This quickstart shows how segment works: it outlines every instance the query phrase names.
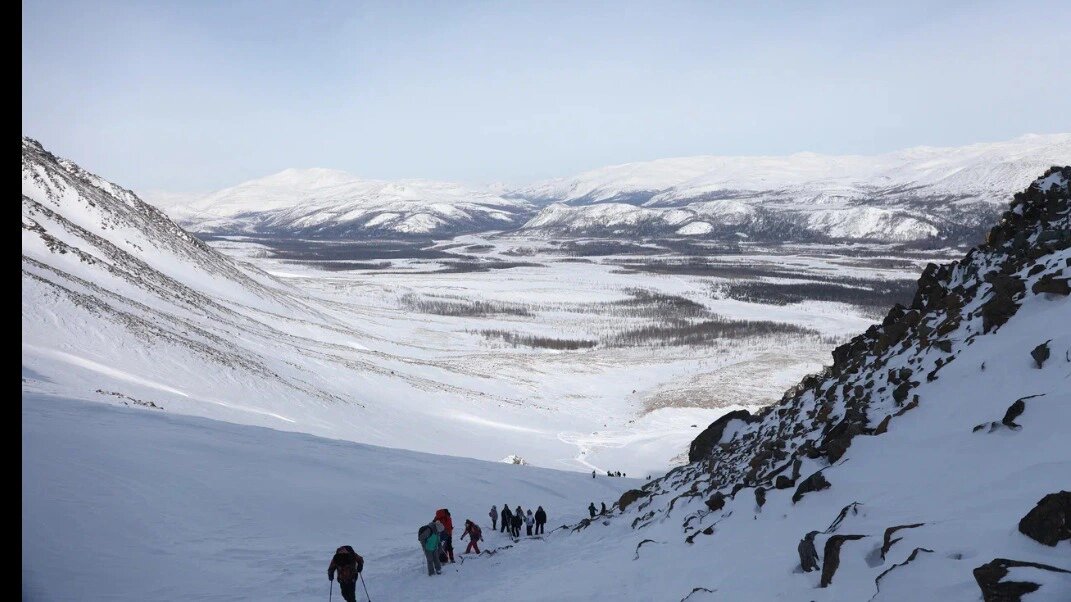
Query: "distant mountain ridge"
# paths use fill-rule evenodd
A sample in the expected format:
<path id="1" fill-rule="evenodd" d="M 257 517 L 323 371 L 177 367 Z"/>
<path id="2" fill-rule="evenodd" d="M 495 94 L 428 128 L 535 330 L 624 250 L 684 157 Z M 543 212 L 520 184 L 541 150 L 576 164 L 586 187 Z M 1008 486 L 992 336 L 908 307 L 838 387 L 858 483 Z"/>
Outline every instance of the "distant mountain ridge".
<path id="1" fill-rule="evenodd" d="M 460 234 L 499 231 L 546 237 L 670 238 L 737 239 L 788 241 L 861 240 L 905 242 L 936 240 L 952 243 L 972 240 L 999 215 L 1004 200 L 1050 166 L 1071 163 L 1071 134 L 1026 135 L 1009 141 L 946 148 L 920 147 L 874 156 L 838 156 L 802 153 L 786 156 L 699 156 L 610 166 L 529 186 L 506 190 L 476 188 L 448 182 L 362 180 L 340 171 L 320 169 L 288 170 L 179 204 L 168 198 L 165 210 L 188 229 L 204 233 L 296 236 L 331 239 L 391 237 L 445 237 Z"/>

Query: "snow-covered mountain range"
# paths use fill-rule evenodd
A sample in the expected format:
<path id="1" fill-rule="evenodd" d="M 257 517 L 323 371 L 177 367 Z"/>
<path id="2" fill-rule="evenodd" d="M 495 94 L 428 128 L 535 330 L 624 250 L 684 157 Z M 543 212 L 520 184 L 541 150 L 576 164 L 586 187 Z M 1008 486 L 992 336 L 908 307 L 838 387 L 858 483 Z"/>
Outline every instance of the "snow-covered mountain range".
<path id="1" fill-rule="evenodd" d="M 395 182 L 359 179 L 341 171 L 315 168 L 288 170 L 199 197 L 176 199 L 161 195 L 161 206 L 180 222 L 202 232 L 292 235 L 340 239 L 383 236 L 421 236 L 508 229 L 518 227 L 533 210 L 532 205 L 521 199 L 507 199 L 488 190 L 479 190 L 454 183 L 412 180 Z"/>
<path id="2" fill-rule="evenodd" d="M 467 233 L 509 230 L 533 236 L 672 237 L 790 241 L 856 239 L 904 242 L 937 239 L 953 242 L 971 241 L 999 214 L 1004 198 L 1023 188 L 1050 165 L 1071 163 L 1071 134 L 1027 135 L 1010 141 L 949 148 L 918 147 L 875 156 L 835 156 L 804 153 L 780 157 L 700 156 L 615 165 L 518 189 L 483 189 L 448 183 L 419 181 L 391 182 L 362 180 L 341 172 L 319 169 L 289 170 L 200 197 L 183 200 L 160 194 L 159 203 L 178 221 L 195 232 L 288 235 L 327 238 L 350 238 L 402 236 L 439 237 Z"/>

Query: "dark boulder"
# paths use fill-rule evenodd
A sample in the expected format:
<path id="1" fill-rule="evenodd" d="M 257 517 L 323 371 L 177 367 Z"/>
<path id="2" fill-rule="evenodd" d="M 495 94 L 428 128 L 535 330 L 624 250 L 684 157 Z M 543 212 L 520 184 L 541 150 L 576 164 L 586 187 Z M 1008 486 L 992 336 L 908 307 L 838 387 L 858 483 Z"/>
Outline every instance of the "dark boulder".
<path id="1" fill-rule="evenodd" d="M 742 420 L 746 422 L 752 422 L 754 417 L 746 410 L 739 410 L 725 414 L 712 423 L 692 441 L 689 450 L 689 462 L 695 462 L 709 456 L 714 447 L 718 444 L 728 423 L 734 420 Z"/>
<path id="2" fill-rule="evenodd" d="M 792 497 L 793 505 L 800 500 L 808 493 L 823 490 L 832 487 L 830 483 L 823 475 L 820 471 L 814 473 L 802 481 L 797 488 Z"/>
<path id="3" fill-rule="evenodd" d="M 1036 563 L 998 558 L 973 570 L 974 576 L 982 593 L 984 602 L 1017 602 L 1021 600 L 1023 595 L 1037 591 L 1042 586 L 1038 583 L 1027 581 L 1002 581 L 1011 568 L 1029 568 L 1038 570 L 1071 575 L 1071 571 L 1047 565 Z"/>
<path id="4" fill-rule="evenodd" d="M 839 555 L 841 547 L 844 542 L 854 540 L 862 539 L 865 535 L 835 535 L 826 540 L 824 551 L 824 558 L 821 577 L 820 588 L 828 587 L 832 582 L 835 573 L 839 566 Z"/>
<path id="5" fill-rule="evenodd" d="M 911 382 L 905 382 L 897 386 L 892 395 L 897 406 L 902 406 L 908 395 L 911 389 Z"/>
<path id="6" fill-rule="evenodd" d="M 716 511 L 720 510 L 724 507 L 726 496 L 720 492 L 716 492 L 705 502 L 706 506 L 712 511 Z"/>
<path id="7" fill-rule="evenodd" d="M 1071 539 L 1071 492 L 1065 491 L 1045 495 L 1020 521 L 1018 525 L 1019 531 L 1038 542 L 1048 546 L 1056 546 L 1059 541 Z"/>
<path id="8" fill-rule="evenodd" d="M 1035 282 L 1031 289 L 1034 294 L 1046 293 L 1067 296 L 1071 293 L 1071 287 L 1067 278 L 1058 278 L 1052 275 L 1047 275 Z"/>
<path id="9" fill-rule="evenodd" d="M 777 489 L 786 489 L 791 488 L 794 484 L 793 480 L 787 476 L 783 475 L 778 475 L 775 480 L 774 487 Z"/>
<path id="10" fill-rule="evenodd" d="M 1018 399 L 1009 406 L 1001 422 L 1003 425 L 1013 429 L 1022 428 L 1013 421 L 1025 411 L 1025 403 L 1024 399 Z"/>
<path id="11" fill-rule="evenodd" d="M 1038 369 L 1043 368 L 1044 363 L 1050 356 L 1050 349 L 1048 345 L 1051 339 L 1043 343 L 1034 348 L 1031 352 L 1031 356 L 1034 360 Z"/>
<path id="12" fill-rule="evenodd" d="M 819 559 L 815 548 L 814 539 L 819 532 L 817 531 L 811 531 L 804 536 L 800 541 L 798 545 L 798 552 L 800 559 L 801 567 L 804 572 L 809 572 L 820 569 L 818 563 Z"/>
<path id="13" fill-rule="evenodd" d="M 915 523 L 913 524 L 900 525 L 887 528 L 884 532 L 883 543 L 881 549 L 881 557 L 884 561 L 886 555 L 893 545 L 903 538 L 893 538 L 893 535 L 898 531 L 904 529 L 916 528 L 924 525 L 926 523 Z"/>
<path id="14" fill-rule="evenodd" d="M 630 489 L 622 494 L 618 502 L 618 506 L 622 511 L 626 509 L 626 507 L 633 503 L 642 497 L 646 497 L 649 493 L 642 490 L 636 489 Z"/>
<path id="15" fill-rule="evenodd" d="M 1025 285 L 1022 280 L 1017 277 L 1001 274 L 989 278 L 992 285 L 992 296 L 981 308 L 981 313 L 983 320 L 983 331 L 987 332 L 1002 325 L 1015 314 L 1018 309 L 1018 305 L 1014 299 L 1015 295 L 1025 291 Z"/>
<path id="16" fill-rule="evenodd" d="M 766 502 L 766 489 L 760 486 L 756 488 L 754 492 L 756 504 L 760 510 Z"/>

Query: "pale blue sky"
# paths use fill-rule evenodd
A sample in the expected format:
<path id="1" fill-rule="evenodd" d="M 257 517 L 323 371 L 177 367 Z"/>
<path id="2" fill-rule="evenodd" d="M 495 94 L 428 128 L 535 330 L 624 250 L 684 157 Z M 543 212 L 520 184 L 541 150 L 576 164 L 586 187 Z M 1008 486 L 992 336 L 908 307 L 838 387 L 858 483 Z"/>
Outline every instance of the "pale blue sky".
<path id="1" fill-rule="evenodd" d="M 1071 79 L 1066 75 L 1071 51 L 1071 3 L 1066 1 L 724 2 L 277 2 L 271 1 L 185 2 L 24 0 L 23 7 L 22 132 L 105 177 L 139 190 L 203 191 L 294 167 L 331 167 L 367 177 L 522 183 L 615 163 L 700 154 L 874 153 L 915 145 L 954 145 L 1011 138 L 1022 134 L 1071 131 Z"/>

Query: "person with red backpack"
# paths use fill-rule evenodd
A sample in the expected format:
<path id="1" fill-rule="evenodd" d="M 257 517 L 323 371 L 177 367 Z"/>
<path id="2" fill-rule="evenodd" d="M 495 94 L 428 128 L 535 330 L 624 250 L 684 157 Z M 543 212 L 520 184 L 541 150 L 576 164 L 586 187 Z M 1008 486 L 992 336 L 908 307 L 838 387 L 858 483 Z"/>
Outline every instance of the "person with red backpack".
<path id="1" fill-rule="evenodd" d="M 329 580 L 334 581 L 336 570 L 342 598 L 347 602 L 356 602 L 356 593 L 355 589 L 358 578 L 363 569 L 364 559 L 355 552 L 351 546 L 345 545 L 337 548 L 328 569 Z"/>
<path id="2" fill-rule="evenodd" d="M 435 515 L 435 519 L 442 523 L 444 530 L 441 536 L 443 549 L 448 558 L 448 562 L 455 563 L 452 544 L 452 532 L 453 528 L 451 516 L 449 510 L 444 508 L 436 511 Z"/>
<path id="3" fill-rule="evenodd" d="M 465 520 L 465 530 L 460 539 L 463 541 L 467 535 L 469 538 L 469 543 L 465 551 L 466 554 L 473 552 L 480 554 L 478 542 L 482 540 L 482 532 L 480 527 L 470 520 Z"/>

